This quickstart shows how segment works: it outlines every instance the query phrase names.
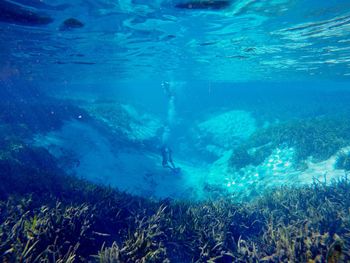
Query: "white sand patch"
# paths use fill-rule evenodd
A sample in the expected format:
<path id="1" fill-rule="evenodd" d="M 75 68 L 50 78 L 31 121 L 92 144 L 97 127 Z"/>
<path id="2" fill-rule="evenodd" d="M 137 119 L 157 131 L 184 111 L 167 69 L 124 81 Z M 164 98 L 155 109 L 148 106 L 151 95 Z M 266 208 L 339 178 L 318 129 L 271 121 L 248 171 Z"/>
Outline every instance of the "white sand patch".
<path id="1" fill-rule="evenodd" d="M 308 184 L 312 183 L 315 179 L 324 182 L 325 178 L 329 184 L 332 180 L 337 180 L 341 178 L 345 175 L 345 171 L 342 169 L 336 169 L 335 166 L 338 154 L 342 152 L 348 152 L 350 151 L 350 147 L 344 147 L 335 154 L 325 161 L 314 163 L 310 160 L 307 161 L 308 169 L 299 174 L 299 182 L 302 184 Z"/>
<path id="2" fill-rule="evenodd" d="M 220 158 L 216 161 L 210 166 L 209 175 L 207 181 L 208 183 L 217 184 L 221 181 L 221 184 L 226 184 L 230 183 L 231 185 L 232 180 L 227 179 L 232 176 L 232 168 L 230 168 L 229 162 L 233 151 L 231 150 L 224 152 L 224 153 L 221 158 Z"/>

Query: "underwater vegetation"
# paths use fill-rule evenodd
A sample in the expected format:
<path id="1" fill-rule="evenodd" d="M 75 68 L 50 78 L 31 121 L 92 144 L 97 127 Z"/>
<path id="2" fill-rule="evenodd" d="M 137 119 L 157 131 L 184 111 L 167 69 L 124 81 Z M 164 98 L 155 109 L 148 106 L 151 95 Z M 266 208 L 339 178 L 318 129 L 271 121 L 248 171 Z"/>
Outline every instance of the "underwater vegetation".
<path id="1" fill-rule="evenodd" d="M 250 137 L 248 141 L 235 149 L 231 158 L 231 165 L 238 169 L 242 168 L 250 164 L 257 165 L 261 163 L 270 155 L 272 151 L 278 147 L 286 147 L 295 149 L 295 158 L 298 166 L 302 167 L 303 161 L 310 157 L 315 161 L 319 162 L 327 159 L 333 155 L 342 148 L 350 144 L 350 121 L 345 117 L 329 118 L 331 117 L 318 117 L 314 118 L 304 119 L 278 123 L 263 129 L 258 130 Z"/>
<path id="2" fill-rule="evenodd" d="M 346 171 L 350 171 L 350 153 L 342 151 L 337 157 L 336 161 L 335 166 L 337 169 L 344 169 Z"/>
<path id="3" fill-rule="evenodd" d="M 151 146 L 155 143 L 151 141 L 158 135 L 158 131 L 162 128 L 162 124 L 158 117 L 156 116 L 138 111 L 130 105 L 123 105 L 114 101 L 111 102 L 107 101 L 95 101 L 94 104 L 80 105 L 91 117 L 107 126 L 110 131 L 118 135 L 119 138 L 124 138 L 124 141 L 136 142 L 140 141 Z"/>
<path id="4" fill-rule="evenodd" d="M 36 147 L 31 147 L 15 138 L 1 141 L 0 176 L 1 183 L 0 194 L 0 257 L 2 262 L 195 262 L 345 262 L 350 259 L 349 251 L 350 223 L 350 182 L 346 176 L 341 180 L 328 185 L 317 181 L 312 185 L 297 188 L 279 187 L 248 203 L 238 203 L 228 196 L 221 199 L 193 202 L 167 199 L 163 200 L 152 200 L 133 196 L 108 187 L 99 186 L 66 174 L 58 167 L 57 162 L 46 150 Z"/>

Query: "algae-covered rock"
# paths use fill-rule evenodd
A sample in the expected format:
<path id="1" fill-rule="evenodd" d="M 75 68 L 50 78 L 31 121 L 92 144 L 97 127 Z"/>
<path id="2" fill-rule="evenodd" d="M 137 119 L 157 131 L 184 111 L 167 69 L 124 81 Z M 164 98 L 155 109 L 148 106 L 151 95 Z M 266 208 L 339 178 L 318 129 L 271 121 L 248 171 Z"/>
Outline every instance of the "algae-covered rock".
<path id="1" fill-rule="evenodd" d="M 144 142 L 150 140 L 157 139 L 158 132 L 162 125 L 162 124 L 158 117 L 147 113 L 141 112 L 135 108 L 130 105 L 115 103 L 95 103 L 85 107 L 89 114 L 98 120 L 101 121 L 109 127 L 113 131 L 116 133 L 126 137 L 127 140 L 135 142 Z"/>
<path id="2" fill-rule="evenodd" d="M 211 117 L 197 125 L 198 133 L 198 138 L 200 141 L 208 151 L 214 150 L 213 153 L 219 156 L 222 154 L 222 150 L 227 150 L 231 149 L 233 145 L 235 145 L 243 140 L 247 139 L 256 129 L 256 122 L 250 113 L 245 111 L 235 110 L 216 114 L 211 116 Z"/>

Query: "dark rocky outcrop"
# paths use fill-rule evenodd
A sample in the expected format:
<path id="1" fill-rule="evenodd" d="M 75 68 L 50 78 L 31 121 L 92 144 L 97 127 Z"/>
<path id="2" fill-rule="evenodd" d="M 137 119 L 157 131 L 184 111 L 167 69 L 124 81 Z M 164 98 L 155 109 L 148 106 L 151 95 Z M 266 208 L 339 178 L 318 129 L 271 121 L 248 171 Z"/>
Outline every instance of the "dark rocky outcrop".
<path id="1" fill-rule="evenodd" d="M 180 3 L 176 5 L 177 8 L 186 9 L 205 9 L 218 10 L 227 8 L 231 5 L 231 1 L 225 0 L 208 0 L 202 1 L 204 0 L 199 0 L 197 1 L 191 1 Z"/>
<path id="2" fill-rule="evenodd" d="M 84 27 L 84 23 L 79 20 L 75 18 L 69 18 L 65 20 L 60 27 L 60 30 L 65 31 L 63 30 L 68 30 L 80 28 Z"/>

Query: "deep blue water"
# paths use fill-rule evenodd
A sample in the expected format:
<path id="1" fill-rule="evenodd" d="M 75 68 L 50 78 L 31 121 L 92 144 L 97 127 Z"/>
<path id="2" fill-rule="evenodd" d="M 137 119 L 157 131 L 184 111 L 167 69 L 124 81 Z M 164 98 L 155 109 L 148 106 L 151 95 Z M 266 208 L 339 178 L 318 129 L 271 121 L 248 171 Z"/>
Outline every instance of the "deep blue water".
<path id="1" fill-rule="evenodd" d="M 331 179 L 339 179 L 347 172 L 347 168 L 336 164 L 340 154 L 347 154 L 350 144 L 347 121 L 349 115 L 350 41 L 350 3 L 346 1 L 222 1 L 183 1 L 177 0 L 137 1 L 110 1 L 106 0 L 70 1 L 3 0 L 0 4 L 0 40 L 1 126 L 30 145 L 45 148 L 61 162 L 61 166 L 67 173 L 143 196 L 185 198 L 206 198 L 211 187 L 249 200 L 269 188 L 283 184 L 299 186 L 327 176 Z M 170 146 L 176 168 L 181 168 L 180 173 L 162 166 L 161 146 Z M 262 132 L 272 130 L 270 142 L 262 139 Z M 259 158 L 253 154 L 266 146 L 270 147 Z M 283 130 L 277 134 L 273 127 Z M 243 147 L 245 155 L 237 151 Z M 324 133 L 326 138 L 317 138 Z"/>

